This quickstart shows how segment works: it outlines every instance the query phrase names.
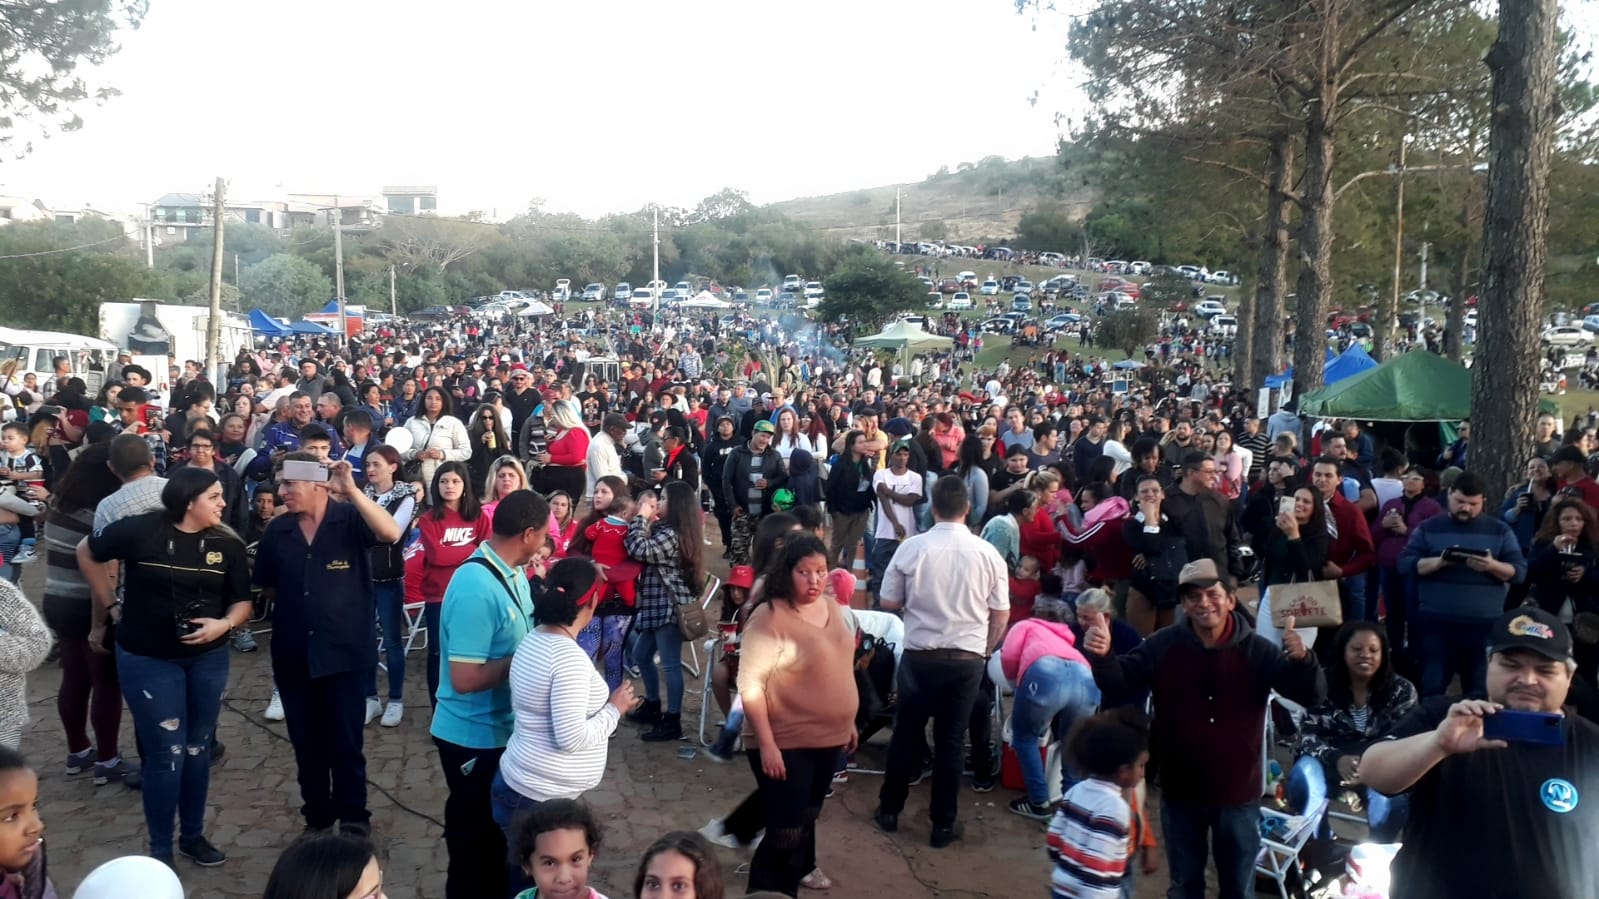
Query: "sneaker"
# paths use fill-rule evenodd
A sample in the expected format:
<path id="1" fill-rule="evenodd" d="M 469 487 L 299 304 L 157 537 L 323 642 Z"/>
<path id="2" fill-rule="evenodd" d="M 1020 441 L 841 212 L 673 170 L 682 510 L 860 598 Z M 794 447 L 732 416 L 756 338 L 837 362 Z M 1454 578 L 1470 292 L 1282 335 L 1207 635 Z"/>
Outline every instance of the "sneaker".
<path id="1" fill-rule="evenodd" d="M 31 547 L 24 548 L 8 561 L 13 565 L 25 565 L 38 559 L 38 554 Z"/>
<path id="2" fill-rule="evenodd" d="M 248 626 L 235 631 L 232 640 L 233 648 L 242 653 L 248 653 L 256 651 L 259 646 Z"/>
<path id="3" fill-rule="evenodd" d="M 714 818 L 698 830 L 699 834 L 712 844 L 736 850 L 743 847 L 736 837 L 724 830 L 722 818 Z"/>
<path id="4" fill-rule="evenodd" d="M 217 738 L 213 737 L 209 752 L 210 754 L 210 767 L 216 767 L 224 758 L 226 754 L 226 746 Z"/>
<path id="5" fill-rule="evenodd" d="M 380 723 L 384 727 L 397 727 L 402 723 L 404 711 L 403 703 L 397 700 L 390 700 L 385 707 Z"/>
<path id="6" fill-rule="evenodd" d="M 986 793 L 991 792 L 996 788 L 998 781 L 997 772 L 991 771 L 973 775 L 972 780 L 972 788 L 974 792 L 981 793 Z"/>
<path id="7" fill-rule="evenodd" d="M 188 858 L 196 864 L 202 867 L 214 867 L 219 866 L 226 862 L 227 858 L 226 854 L 216 848 L 205 837 L 201 836 L 190 839 L 180 839 L 178 843 L 178 853 Z"/>
<path id="8" fill-rule="evenodd" d="M 918 785 L 932 775 L 933 771 L 933 766 L 931 762 L 926 762 L 919 772 L 909 781 L 909 786 L 914 786 Z"/>
<path id="9" fill-rule="evenodd" d="M 138 770 L 119 757 L 109 763 L 94 763 L 93 782 L 97 787 L 119 782 L 130 789 L 140 789 L 142 785 L 142 776 Z"/>
<path id="10" fill-rule="evenodd" d="M 371 842 L 371 827 L 368 821 L 340 821 L 337 827 L 337 831 L 340 836 L 353 838 L 366 842 Z"/>
<path id="11" fill-rule="evenodd" d="M 279 692 L 275 688 L 271 695 L 270 701 L 264 712 L 264 718 L 269 721 L 283 721 L 285 717 L 284 711 Z"/>
<path id="12" fill-rule="evenodd" d="M 849 775 L 847 770 L 835 772 L 831 782 L 834 784 L 845 784 L 849 782 Z"/>
<path id="13" fill-rule="evenodd" d="M 369 725 L 381 716 L 384 710 L 383 705 L 376 697 L 369 697 L 366 701 L 365 708 L 364 725 Z"/>
<path id="14" fill-rule="evenodd" d="M 1038 821 L 1050 821 L 1054 813 L 1048 805 L 1034 805 L 1027 796 L 1022 796 L 1010 802 L 1007 806 L 1009 811 L 1023 817 Z"/>
<path id="15" fill-rule="evenodd" d="M 64 772 L 69 775 L 75 775 L 89 769 L 94 763 L 94 749 L 91 747 L 77 753 L 68 753 Z"/>
<path id="16" fill-rule="evenodd" d="M 730 763 L 733 759 L 733 754 L 729 752 L 724 753 L 719 743 L 714 743 L 704 748 L 704 754 L 715 763 L 721 764 Z"/>

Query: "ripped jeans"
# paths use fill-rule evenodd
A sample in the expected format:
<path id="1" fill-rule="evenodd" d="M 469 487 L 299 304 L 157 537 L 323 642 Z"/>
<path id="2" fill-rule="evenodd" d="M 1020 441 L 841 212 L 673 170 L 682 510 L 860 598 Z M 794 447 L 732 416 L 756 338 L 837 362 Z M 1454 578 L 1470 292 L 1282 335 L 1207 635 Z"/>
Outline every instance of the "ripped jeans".
<path id="1" fill-rule="evenodd" d="M 229 649 L 225 645 L 193 658 L 161 659 L 130 653 L 118 647 L 116 652 L 119 678 L 143 751 L 143 803 L 152 856 L 168 858 L 173 854 L 174 812 L 179 818 L 181 839 L 202 837 L 210 774 L 210 751 L 229 674 Z"/>
<path id="2" fill-rule="evenodd" d="M 625 676 L 626 646 L 628 631 L 633 621 L 633 615 L 596 615 L 576 636 L 577 643 L 601 671 L 609 689 L 613 691 L 620 686 Z"/>

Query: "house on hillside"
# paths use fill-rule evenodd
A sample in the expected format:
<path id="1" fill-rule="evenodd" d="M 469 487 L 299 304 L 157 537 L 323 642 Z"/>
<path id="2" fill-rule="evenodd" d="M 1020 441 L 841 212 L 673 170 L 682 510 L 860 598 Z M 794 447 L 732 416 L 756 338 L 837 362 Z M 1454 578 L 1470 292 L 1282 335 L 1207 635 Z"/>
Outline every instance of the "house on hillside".
<path id="1" fill-rule="evenodd" d="M 437 186 L 424 186 L 406 185 L 404 186 L 385 186 L 382 190 L 383 199 L 389 214 L 400 215 L 437 215 Z"/>
<path id="2" fill-rule="evenodd" d="M 0 226 L 14 222 L 45 221 L 52 219 L 52 214 L 40 200 L 11 196 L 0 196 Z"/>

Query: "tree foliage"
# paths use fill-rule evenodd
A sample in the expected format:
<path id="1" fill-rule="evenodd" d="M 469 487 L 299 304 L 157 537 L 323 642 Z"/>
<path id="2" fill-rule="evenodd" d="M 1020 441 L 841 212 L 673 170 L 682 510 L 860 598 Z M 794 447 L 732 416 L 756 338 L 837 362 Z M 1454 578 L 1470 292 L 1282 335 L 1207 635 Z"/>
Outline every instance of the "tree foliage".
<path id="1" fill-rule="evenodd" d="M 96 218 L 70 225 L 47 222 L 16 223 L 0 229 L 0 258 L 0 273 L 0 321 L 10 326 L 98 334 L 98 308 L 99 302 L 152 295 L 159 285 L 159 279 L 133 252 L 119 225 Z M 62 247 L 84 247 L 73 252 L 60 252 Z"/>
<path id="2" fill-rule="evenodd" d="M 820 319 L 829 322 L 841 321 L 846 317 L 860 328 L 877 328 L 897 314 L 921 309 L 926 306 L 926 288 L 917 278 L 897 266 L 889 259 L 873 251 L 858 248 L 846 256 L 838 267 L 824 281 L 825 295 L 817 311 Z"/>
<path id="3" fill-rule="evenodd" d="M 1153 340 L 1158 335 L 1159 321 L 1153 307 L 1140 303 L 1135 305 L 1111 311 L 1100 319 L 1094 330 L 1096 343 L 1120 349 L 1130 357 L 1136 356 L 1139 350 Z"/>
<path id="4" fill-rule="evenodd" d="M 137 29 L 148 8 L 148 0 L 54 0 L 50 2 L 11 2 L 0 4 L 0 32 L 6 37 L 0 43 L 0 111 L 0 144 L 20 157 L 32 151 L 33 140 L 20 131 L 23 125 L 47 139 L 54 127 L 68 132 L 81 126 L 81 119 L 73 109 L 83 100 L 105 101 L 119 92 L 108 86 L 93 87 L 78 73 L 79 65 L 100 65 L 119 49 L 114 39 L 119 28 Z"/>
<path id="5" fill-rule="evenodd" d="M 334 283 L 317 266 L 300 257 L 284 253 L 271 256 L 243 273 L 241 291 L 251 304 L 273 316 L 292 317 L 320 309 L 334 294 Z"/>

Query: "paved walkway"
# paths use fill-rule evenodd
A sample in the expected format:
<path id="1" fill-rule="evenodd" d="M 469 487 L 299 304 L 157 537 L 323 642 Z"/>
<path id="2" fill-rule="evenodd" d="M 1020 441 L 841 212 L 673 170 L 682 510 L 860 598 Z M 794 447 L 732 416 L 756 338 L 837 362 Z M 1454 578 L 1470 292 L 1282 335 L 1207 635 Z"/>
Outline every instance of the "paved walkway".
<path id="1" fill-rule="evenodd" d="M 858 774 L 826 804 L 820 827 L 819 859 L 836 884 L 831 896 L 1019 897 L 1043 895 L 1047 890 L 1048 867 L 1042 827 L 1005 812 L 1013 793 L 1002 789 L 982 796 L 964 788 L 961 800 L 966 839 L 943 851 L 926 846 L 928 783 L 914 788 L 898 835 L 883 835 L 870 824 L 878 779 Z M 277 856 L 302 830 L 293 758 L 283 725 L 260 717 L 270 693 L 270 661 L 264 636 L 262 651 L 249 655 L 233 654 L 229 693 L 218 725 L 227 755 L 213 772 L 207 830 L 211 840 L 231 857 L 221 868 L 201 869 L 180 858 L 179 869 L 191 897 L 259 897 Z M 689 761 L 677 758 L 678 745 L 644 744 L 635 728 L 624 724 L 612 741 L 605 780 L 584 798 L 600 813 L 607 833 L 592 884 L 613 899 L 631 897 L 632 875 L 643 848 L 671 829 L 694 829 L 732 809 L 754 782 L 745 764 L 716 765 L 701 753 Z M 406 682 L 410 703 L 401 728 L 368 727 L 366 749 L 375 840 L 384 859 L 386 893 L 393 899 L 443 898 L 446 857 L 440 824 L 446 791 L 429 734 L 422 654 L 413 652 Z M 95 787 L 87 774 L 70 777 L 61 771 L 65 745 L 54 707 L 60 671 L 52 664 L 29 676 L 30 723 L 21 747 L 38 768 L 51 875 L 65 898 L 89 870 L 108 859 L 146 850 L 140 795 L 119 786 Z M 702 680 L 689 677 L 684 712 L 685 731 L 697 722 Z M 723 850 L 733 897 L 741 894 L 745 878 L 731 874 L 740 854 Z M 43 566 L 29 566 L 25 586 L 35 599 L 42 589 Z M 1153 897 L 1164 891 L 1164 878 L 1157 874 L 1138 894 Z M 123 750 L 132 752 L 131 721 L 124 715 Z M 863 750 L 863 761 L 881 760 L 881 746 Z"/>

